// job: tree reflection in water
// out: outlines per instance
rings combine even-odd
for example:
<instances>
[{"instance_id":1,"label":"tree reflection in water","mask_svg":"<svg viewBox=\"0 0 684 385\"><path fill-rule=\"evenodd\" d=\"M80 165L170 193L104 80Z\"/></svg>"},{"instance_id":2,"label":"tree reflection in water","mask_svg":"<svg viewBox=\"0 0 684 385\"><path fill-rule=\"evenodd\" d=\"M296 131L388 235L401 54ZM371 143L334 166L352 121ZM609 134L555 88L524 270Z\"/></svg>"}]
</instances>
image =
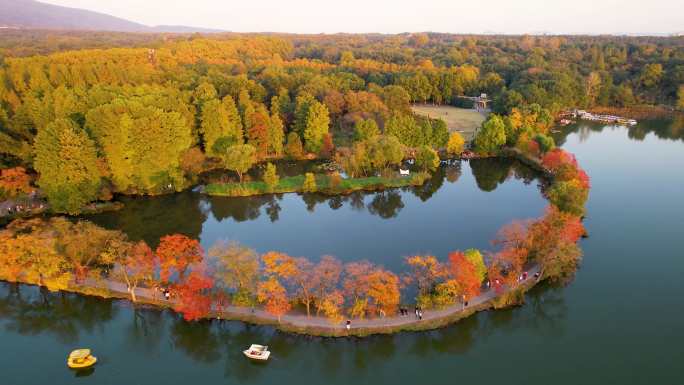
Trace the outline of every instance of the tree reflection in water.
<instances>
[{"instance_id":1,"label":"tree reflection in water","mask_svg":"<svg viewBox=\"0 0 684 385\"><path fill-rule=\"evenodd\" d=\"M282 199L282 195L273 194L275 195L262 195L250 197L216 197L210 196L204 197L196 194L196 200L204 199L208 204L209 209L215 218L220 221L227 219L232 219L236 222L241 222L258 219L261 214L261 207L265 205L269 205L277 208L279 214L280 209L277 201ZM274 217L279 216L276 213Z\"/></svg>"},{"instance_id":2,"label":"tree reflection in water","mask_svg":"<svg viewBox=\"0 0 684 385\"><path fill-rule=\"evenodd\" d=\"M131 322L126 329L126 341L127 345L134 349L143 351L147 353L158 353L162 347L161 343L166 335L168 328L167 321L168 317L165 317L163 312L156 308L143 306L131 306Z\"/></svg>"},{"instance_id":3,"label":"tree reflection in water","mask_svg":"<svg viewBox=\"0 0 684 385\"><path fill-rule=\"evenodd\" d=\"M161 237L170 234L179 233L195 239L201 235L202 225L207 220L207 211L199 202L199 194L187 192L173 194L154 197L124 197L120 198L125 207L120 210L85 216L84 218L109 229L123 230L133 241L144 240L152 247L156 247Z\"/></svg>"},{"instance_id":4,"label":"tree reflection in water","mask_svg":"<svg viewBox=\"0 0 684 385\"><path fill-rule=\"evenodd\" d=\"M404 207L400 193L396 190L387 190L375 194L372 200L367 206L369 213L373 214L385 219L396 217L398 214Z\"/></svg>"},{"instance_id":5,"label":"tree reflection in water","mask_svg":"<svg viewBox=\"0 0 684 385\"><path fill-rule=\"evenodd\" d=\"M353 372L362 377L373 377L378 369L397 357L409 355L425 358L441 359L445 354L462 355L502 333L509 333L531 328L552 338L562 335L566 309L562 293L557 287L543 284L532 289L525 297L531 306L480 313L438 330L415 333L411 332L362 338L330 338L310 337L279 332L269 326L250 325L235 321L208 320L189 323L171 311L144 307L135 307L124 301L114 301L69 294L42 292L35 287L0 283L0 322L9 331L27 335L51 334L65 345L72 346L80 341L80 333L101 332L105 342L115 345L122 340L128 356L135 360L145 357L156 358L171 349L200 364L223 365L223 376L244 383L268 375L262 364L244 358L241 351L253 343L268 344L273 355L267 364L270 370L321 373L331 376L336 374ZM128 365L124 356L119 356L117 364L124 368Z\"/></svg>"},{"instance_id":6,"label":"tree reflection in water","mask_svg":"<svg viewBox=\"0 0 684 385\"><path fill-rule=\"evenodd\" d=\"M507 159L495 158L488 158L484 159L473 159L469 161L472 172L477 184L478 188L483 191L490 192L495 190L498 186L506 181L510 175L511 168L514 162Z\"/></svg>"},{"instance_id":7,"label":"tree reflection in water","mask_svg":"<svg viewBox=\"0 0 684 385\"><path fill-rule=\"evenodd\" d=\"M446 173L445 171L445 167L439 167L432 175L423 185L419 186L412 187L411 189L414 195L424 202L430 199L443 185Z\"/></svg>"},{"instance_id":8,"label":"tree reflection in water","mask_svg":"<svg viewBox=\"0 0 684 385\"><path fill-rule=\"evenodd\" d=\"M459 162L460 163L451 164L447 166L444 168L446 180L450 183L455 183L458 181L462 174L461 163Z\"/></svg>"},{"instance_id":9,"label":"tree reflection in water","mask_svg":"<svg viewBox=\"0 0 684 385\"><path fill-rule=\"evenodd\" d=\"M50 292L44 288L0 282L0 316L5 322L5 328L22 335L37 335L46 333L54 336L62 343L72 343L78 340L81 332L91 333L116 316L118 308L112 305L112 301L61 292Z\"/></svg>"},{"instance_id":10,"label":"tree reflection in water","mask_svg":"<svg viewBox=\"0 0 684 385\"><path fill-rule=\"evenodd\" d=\"M179 233L194 238L201 238L207 220L211 215L219 222L227 220L238 223L258 220L264 215L272 223L279 221L287 211L297 207L297 199L304 203L307 211L312 213L321 208L333 210L342 210L345 206L355 211L363 211L383 219L390 219L398 217L405 206L404 200L412 195L424 202L428 201L444 186L445 182L456 183L461 176L464 167L469 164L471 172L480 190L490 192L510 178L516 178L527 184L538 179L538 172L518 162L507 159L494 158L492 159L475 159L468 162L457 162L441 167L423 185L377 191L357 191L347 195L330 196L318 193L294 194L271 194L248 197L212 197L189 191L165 196L138 198L121 198L125 206L119 211L86 216L90 220L109 229L121 229L133 240L144 240L153 247L157 245L159 238L167 234Z\"/></svg>"},{"instance_id":11,"label":"tree reflection in water","mask_svg":"<svg viewBox=\"0 0 684 385\"><path fill-rule=\"evenodd\" d=\"M185 321L180 315L172 314L174 321L171 326L170 335L174 348L181 350L195 361L205 363L209 363L217 361L221 358L219 341L212 326L212 320L203 320L192 322Z\"/></svg>"},{"instance_id":12,"label":"tree reflection in water","mask_svg":"<svg viewBox=\"0 0 684 385\"><path fill-rule=\"evenodd\" d=\"M680 114L672 118L656 119L651 119L641 122L634 126L627 127L627 134L629 138L635 141L642 141L646 138L648 134L654 134L657 138L664 139L684 141L684 116ZM568 135L575 133L579 133L580 141L585 142L592 133L601 133L605 128L611 129L615 127L596 122L580 121L561 130L553 135L555 141L557 146L561 146L566 142Z\"/></svg>"}]
</instances>

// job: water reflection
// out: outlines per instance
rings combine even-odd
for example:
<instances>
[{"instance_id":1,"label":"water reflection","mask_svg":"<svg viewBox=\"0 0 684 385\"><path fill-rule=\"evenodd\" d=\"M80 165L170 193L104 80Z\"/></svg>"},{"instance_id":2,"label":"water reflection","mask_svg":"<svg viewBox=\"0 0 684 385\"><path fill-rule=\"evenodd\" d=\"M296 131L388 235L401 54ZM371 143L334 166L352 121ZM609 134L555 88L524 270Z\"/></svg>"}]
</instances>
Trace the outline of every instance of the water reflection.
<instances>
[{"instance_id":1,"label":"water reflection","mask_svg":"<svg viewBox=\"0 0 684 385\"><path fill-rule=\"evenodd\" d=\"M258 220L264 214L271 223L281 220L284 209L292 208L292 200L285 202L283 193L248 197L221 197L207 196L187 191L173 195L154 197L120 197L125 206L122 210L94 215L85 217L108 228L124 230L133 240L144 240L154 246L162 236L173 233L180 233L198 239L203 232L203 225L211 215L219 222L228 220L238 223ZM405 206L404 201L409 193L424 202L429 200L448 183L457 183L462 174L462 167L468 164L480 191L492 192L510 177L523 180L526 185L538 177L535 171L515 161L504 159L476 159L466 163L457 163L441 167L423 185L374 192L358 191L347 195L331 196L314 193L287 195L303 202L308 213L315 213L318 207L324 206L333 210L339 210L346 206L355 211L365 211L369 214L384 219L396 218ZM309 169L317 165L307 166L301 163L293 163L287 172L296 172L301 169Z\"/></svg>"},{"instance_id":2,"label":"water reflection","mask_svg":"<svg viewBox=\"0 0 684 385\"><path fill-rule=\"evenodd\" d=\"M400 193L395 190L388 190L376 193L372 200L367 206L369 213L373 215L376 215L384 219L395 218L404 206Z\"/></svg>"},{"instance_id":3,"label":"water reflection","mask_svg":"<svg viewBox=\"0 0 684 385\"><path fill-rule=\"evenodd\" d=\"M103 327L103 323L110 320L116 316L118 309L112 305L112 301L102 300L60 292L51 292L46 289L23 285L17 285L1 282L0 287L0 317L5 320L4 327L8 330L23 335L37 335L46 333L54 336L61 342L66 344L78 341L81 332L89 333Z\"/></svg>"},{"instance_id":4,"label":"water reflection","mask_svg":"<svg viewBox=\"0 0 684 385\"><path fill-rule=\"evenodd\" d=\"M279 371L291 368L330 376L352 372L357 376L370 377L380 368L398 356L413 356L421 360L437 359L445 354L463 355L496 333L532 328L556 336L562 333L562 324L566 314L563 298L554 287L546 286L534 288L527 297L530 304L524 307L477 314L448 327L426 332L356 338L337 339L303 336L278 332L273 327L250 325L234 321L207 320L189 323L171 311L145 307L135 307L124 301L113 301L69 294L42 292L33 287L0 283L0 322L8 331L30 336L54 335L61 344L73 346L83 339L79 332L91 333L98 328L99 350L106 356L108 350L123 342L123 351L116 347L118 370L135 367L140 359L151 362L156 358L163 357L169 351L179 352L187 359L202 364L204 368L219 367L225 378L232 378L241 384L269 374L266 369ZM267 343L274 354L267 366L243 358L240 350L256 341ZM305 363L307 368L297 368L298 363ZM81 375L91 375L82 371Z\"/></svg>"},{"instance_id":5,"label":"water reflection","mask_svg":"<svg viewBox=\"0 0 684 385\"><path fill-rule=\"evenodd\" d=\"M86 219L93 220L97 223L111 229L119 229L123 231L134 240L144 240L152 246L156 246L162 236L174 233L179 233L194 238L198 238L202 230L202 226L207 218L207 207L200 202L198 195L191 192L154 197L121 197L120 200L125 204L124 208L115 212L108 212L93 216L85 216Z\"/></svg>"},{"instance_id":6,"label":"water reflection","mask_svg":"<svg viewBox=\"0 0 684 385\"><path fill-rule=\"evenodd\" d=\"M166 323L167 317L163 317L163 312L153 307L135 306L136 307L128 306L133 308L130 310L131 320L125 331L126 335L126 344L130 349L143 351L148 354L158 353L161 349L162 343L165 337L165 332L168 327Z\"/></svg>"},{"instance_id":7,"label":"water reflection","mask_svg":"<svg viewBox=\"0 0 684 385\"><path fill-rule=\"evenodd\" d=\"M647 135L652 133L658 138L663 139L684 141L684 116L680 114L670 119L654 119L641 122L634 126L623 127L606 125L596 122L581 121L567 127L553 135L557 145L560 146L566 142L568 136L572 134L577 134L579 138L580 142L586 142L593 133L599 133L606 129L626 129L628 138L637 141L643 141Z\"/></svg>"},{"instance_id":8,"label":"water reflection","mask_svg":"<svg viewBox=\"0 0 684 385\"><path fill-rule=\"evenodd\" d=\"M217 361L221 358L220 346L219 341L216 337L215 330L212 326L212 321L206 320L188 323L178 316L174 316L175 319L171 327L170 333L174 348L181 350L193 360L204 363L211 363Z\"/></svg>"},{"instance_id":9,"label":"water reflection","mask_svg":"<svg viewBox=\"0 0 684 385\"><path fill-rule=\"evenodd\" d=\"M217 220L221 221L227 219L231 219L237 222L241 222L254 220L260 217L261 213L261 207L266 206L271 207L272 215L270 215L271 221L277 220L281 209L277 202L282 199L282 195L263 195L251 197L237 197L233 198L227 197L200 196L197 194L193 194L198 203L202 203L202 206L207 208Z\"/></svg>"}]
</instances>

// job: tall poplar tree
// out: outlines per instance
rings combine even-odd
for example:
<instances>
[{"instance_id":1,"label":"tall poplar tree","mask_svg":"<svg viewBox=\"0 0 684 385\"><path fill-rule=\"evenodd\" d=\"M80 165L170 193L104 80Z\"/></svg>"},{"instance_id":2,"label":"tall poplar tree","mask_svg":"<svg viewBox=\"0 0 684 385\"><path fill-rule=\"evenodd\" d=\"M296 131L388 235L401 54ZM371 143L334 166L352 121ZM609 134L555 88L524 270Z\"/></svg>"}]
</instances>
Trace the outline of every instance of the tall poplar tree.
<instances>
[{"instance_id":1,"label":"tall poplar tree","mask_svg":"<svg viewBox=\"0 0 684 385\"><path fill-rule=\"evenodd\" d=\"M328 132L330 121L328 110L321 102L314 101L309 108L308 115L304 132L305 146L308 151L316 153L320 152L323 144L323 139Z\"/></svg>"},{"instance_id":2,"label":"tall poplar tree","mask_svg":"<svg viewBox=\"0 0 684 385\"><path fill-rule=\"evenodd\" d=\"M82 129L69 119L57 119L38 132L35 142L35 150L36 156L34 164L35 168L40 174L38 184L45 192L54 211L76 214L88 203L96 199L99 190L101 175L97 165L97 153L95 144Z\"/></svg>"},{"instance_id":3,"label":"tall poplar tree","mask_svg":"<svg viewBox=\"0 0 684 385\"><path fill-rule=\"evenodd\" d=\"M221 138L225 138L234 144L242 144L242 127L237 109L231 96L226 96L223 100L213 99L205 102L202 108L201 122L200 131L202 135L206 154L210 156L219 156L214 147L217 140Z\"/></svg>"},{"instance_id":4,"label":"tall poplar tree","mask_svg":"<svg viewBox=\"0 0 684 385\"><path fill-rule=\"evenodd\" d=\"M283 147L285 135L284 132L284 125L280 113L279 105L272 103L271 108L270 122L268 130L268 154L276 156L281 156L283 153Z\"/></svg>"}]
</instances>

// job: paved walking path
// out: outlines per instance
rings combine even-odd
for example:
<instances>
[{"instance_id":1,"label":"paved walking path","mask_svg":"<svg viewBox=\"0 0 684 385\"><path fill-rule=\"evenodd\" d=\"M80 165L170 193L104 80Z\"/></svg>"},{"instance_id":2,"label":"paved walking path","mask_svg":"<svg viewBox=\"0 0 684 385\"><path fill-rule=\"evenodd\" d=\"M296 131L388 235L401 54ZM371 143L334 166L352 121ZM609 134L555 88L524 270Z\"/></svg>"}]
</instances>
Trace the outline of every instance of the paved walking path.
<instances>
[{"instance_id":1,"label":"paved walking path","mask_svg":"<svg viewBox=\"0 0 684 385\"><path fill-rule=\"evenodd\" d=\"M492 288L485 290L478 296L468 301L468 306L464 308L463 304L459 303L437 310L424 310L422 320L416 318L414 312L409 309L409 315L404 316L396 315L366 319L352 319L350 330L365 329L398 328L451 317L485 303L518 287L538 280L535 276L540 267L536 265L527 270L527 278L513 288L508 288L499 294ZM332 330L344 330L346 326L344 322L339 324L332 324L328 318L320 316L312 316L308 317L304 314L287 314L282 316L280 322L299 328L311 327ZM223 319L256 319L273 323L277 323L277 317L258 308L230 306L224 306L220 312L214 312ZM162 293L157 293L151 288L136 288L136 295L138 299L173 304L173 298L168 301L164 299ZM124 294L128 293L127 286L120 282L109 282L108 286L110 290Z\"/></svg>"}]
</instances>

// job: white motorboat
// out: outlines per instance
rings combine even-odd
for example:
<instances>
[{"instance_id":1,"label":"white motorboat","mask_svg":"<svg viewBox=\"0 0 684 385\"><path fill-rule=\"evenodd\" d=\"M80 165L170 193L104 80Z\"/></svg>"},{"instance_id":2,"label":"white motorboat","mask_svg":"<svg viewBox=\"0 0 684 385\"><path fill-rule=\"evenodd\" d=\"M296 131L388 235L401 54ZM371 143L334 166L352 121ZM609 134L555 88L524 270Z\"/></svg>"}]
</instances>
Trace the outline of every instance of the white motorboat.
<instances>
[{"instance_id":1,"label":"white motorboat","mask_svg":"<svg viewBox=\"0 0 684 385\"><path fill-rule=\"evenodd\" d=\"M249 349L243 351L244 355L251 359L263 361L267 361L270 355L270 351L268 351L268 346L259 345L255 344L252 344Z\"/></svg>"}]
</instances>

